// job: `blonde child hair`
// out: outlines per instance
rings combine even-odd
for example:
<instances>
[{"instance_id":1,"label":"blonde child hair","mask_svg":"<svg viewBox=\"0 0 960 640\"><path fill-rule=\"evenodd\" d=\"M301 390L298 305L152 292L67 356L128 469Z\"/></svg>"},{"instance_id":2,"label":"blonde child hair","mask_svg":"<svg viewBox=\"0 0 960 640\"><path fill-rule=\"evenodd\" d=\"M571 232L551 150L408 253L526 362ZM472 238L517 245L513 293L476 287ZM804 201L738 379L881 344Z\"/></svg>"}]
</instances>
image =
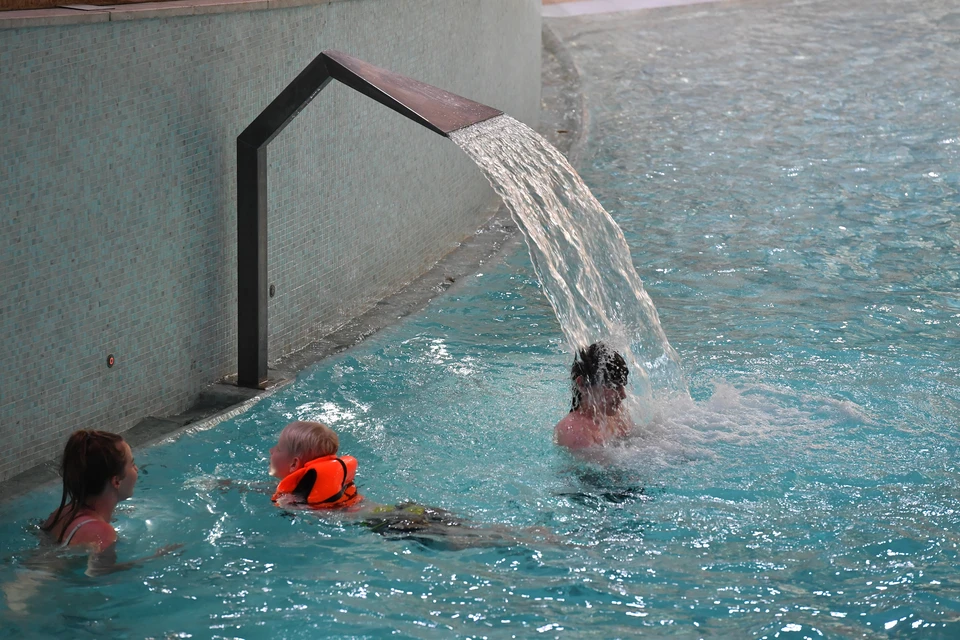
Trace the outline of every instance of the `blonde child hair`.
<instances>
[{"instance_id":1,"label":"blonde child hair","mask_svg":"<svg viewBox=\"0 0 960 640\"><path fill-rule=\"evenodd\" d=\"M296 421L287 425L280 434L278 445L289 454L302 460L307 461L337 453L339 446L339 440L337 434L327 426L319 422L303 421Z\"/></svg>"}]
</instances>

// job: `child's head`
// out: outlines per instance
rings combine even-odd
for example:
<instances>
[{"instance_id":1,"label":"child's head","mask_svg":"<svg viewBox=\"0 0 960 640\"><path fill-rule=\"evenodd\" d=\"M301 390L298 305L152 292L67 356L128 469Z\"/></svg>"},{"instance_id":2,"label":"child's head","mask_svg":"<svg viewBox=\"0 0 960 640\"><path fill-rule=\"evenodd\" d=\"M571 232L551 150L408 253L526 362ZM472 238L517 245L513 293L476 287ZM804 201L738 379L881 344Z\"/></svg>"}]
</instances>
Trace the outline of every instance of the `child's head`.
<instances>
[{"instance_id":1,"label":"child's head","mask_svg":"<svg viewBox=\"0 0 960 640\"><path fill-rule=\"evenodd\" d=\"M584 349L579 350L575 357L571 370L572 394L572 410L579 409L583 400L584 392L592 389L599 390L608 389L621 400L624 396L629 371L623 356L600 341ZM616 401L614 409L618 408L620 403Z\"/></svg>"},{"instance_id":2,"label":"child's head","mask_svg":"<svg viewBox=\"0 0 960 640\"><path fill-rule=\"evenodd\" d=\"M277 445L270 449L270 475L281 479L300 468L306 463L318 458L336 454L339 447L338 437L333 430L319 422L297 421L287 425L280 434Z\"/></svg>"}]
</instances>

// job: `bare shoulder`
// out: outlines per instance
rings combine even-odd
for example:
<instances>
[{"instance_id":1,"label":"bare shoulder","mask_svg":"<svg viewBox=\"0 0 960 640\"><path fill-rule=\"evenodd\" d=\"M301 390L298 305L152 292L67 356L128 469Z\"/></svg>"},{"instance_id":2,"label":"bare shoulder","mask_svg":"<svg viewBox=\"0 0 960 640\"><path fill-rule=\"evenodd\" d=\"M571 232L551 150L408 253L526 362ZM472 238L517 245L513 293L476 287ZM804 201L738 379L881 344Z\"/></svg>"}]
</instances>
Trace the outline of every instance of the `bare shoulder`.
<instances>
[{"instance_id":1,"label":"bare shoulder","mask_svg":"<svg viewBox=\"0 0 960 640\"><path fill-rule=\"evenodd\" d=\"M40 528L50 539L55 540L59 539L66 523L65 520L65 514L54 511L48 517L42 524Z\"/></svg>"},{"instance_id":2,"label":"bare shoulder","mask_svg":"<svg viewBox=\"0 0 960 640\"><path fill-rule=\"evenodd\" d=\"M556 425L554 433L556 443L572 449L588 447L596 443L595 425L589 420L571 411Z\"/></svg>"},{"instance_id":3,"label":"bare shoulder","mask_svg":"<svg viewBox=\"0 0 960 640\"><path fill-rule=\"evenodd\" d=\"M89 547L96 552L101 552L114 544L118 538L115 529L109 523L98 520L95 520L81 526L76 532L70 542L70 546L84 546Z\"/></svg>"},{"instance_id":4,"label":"bare shoulder","mask_svg":"<svg viewBox=\"0 0 960 640\"><path fill-rule=\"evenodd\" d=\"M575 413L571 412L565 415L557 424L555 427L555 433L558 433L570 430L577 421L577 417Z\"/></svg>"}]
</instances>

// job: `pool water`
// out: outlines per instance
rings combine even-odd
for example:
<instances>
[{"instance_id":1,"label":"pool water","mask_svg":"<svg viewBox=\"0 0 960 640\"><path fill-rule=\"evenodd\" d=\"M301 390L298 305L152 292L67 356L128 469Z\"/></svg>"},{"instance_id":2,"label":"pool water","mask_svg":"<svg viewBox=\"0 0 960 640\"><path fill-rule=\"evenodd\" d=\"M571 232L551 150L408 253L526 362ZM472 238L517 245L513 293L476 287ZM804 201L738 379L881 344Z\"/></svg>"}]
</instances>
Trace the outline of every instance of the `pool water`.
<instances>
[{"instance_id":1,"label":"pool water","mask_svg":"<svg viewBox=\"0 0 960 640\"><path fill-rule=\"evenodd\" d=\"M16 609L0 607L0 637L232 638L527 637L835 638L960 637L960 473L958 467L960 328L960 161L960 12L946 2L857 2L724 3L551 21L581 69L592 125L581 175L624 230L639 274L682 361L691 397L660 401L630 440L580 460L551 445L551 429L567 410L570 353L523 249L457 284L424 312L303 373L296 382L231 420L136 453L142 472L136 496L120 507L117 520L123 558L148 554L160 545L183 542L183 551L106 578L89 580L74 563L55 576L28 569L37 521L57 504L59 489L41 489L2 507L0 586L20 585ZM360 491L377 503L412 501L445 508L512 541L458 550L439 541L383 538L342 516L283 511L270 504L266 454L285 422L297 419L321 419L341 433L341 450L360 459Z\"/></svg>"}]
</instances>

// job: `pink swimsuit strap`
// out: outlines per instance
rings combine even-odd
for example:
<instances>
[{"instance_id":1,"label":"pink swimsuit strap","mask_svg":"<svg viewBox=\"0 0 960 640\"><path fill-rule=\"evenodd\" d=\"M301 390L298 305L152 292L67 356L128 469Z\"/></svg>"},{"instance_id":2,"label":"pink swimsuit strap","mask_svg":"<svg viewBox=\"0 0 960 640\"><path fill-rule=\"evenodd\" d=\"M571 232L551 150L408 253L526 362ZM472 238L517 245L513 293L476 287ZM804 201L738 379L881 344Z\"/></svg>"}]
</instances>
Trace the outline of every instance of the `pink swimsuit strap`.
<instances>
[{"instance_id":1,"label":"pink swimsuit strap","mask_svg":"<svg viewBox=\"0 0 960 640\"><path fill-rule=\"evenodd\" d=\"M98 520L96 517L86 516L77 519L73 521L73 527L65 537L62 546L65 547L69 545L76 532L83 526L91 522Z\"/></svg>"}]
</instances>

